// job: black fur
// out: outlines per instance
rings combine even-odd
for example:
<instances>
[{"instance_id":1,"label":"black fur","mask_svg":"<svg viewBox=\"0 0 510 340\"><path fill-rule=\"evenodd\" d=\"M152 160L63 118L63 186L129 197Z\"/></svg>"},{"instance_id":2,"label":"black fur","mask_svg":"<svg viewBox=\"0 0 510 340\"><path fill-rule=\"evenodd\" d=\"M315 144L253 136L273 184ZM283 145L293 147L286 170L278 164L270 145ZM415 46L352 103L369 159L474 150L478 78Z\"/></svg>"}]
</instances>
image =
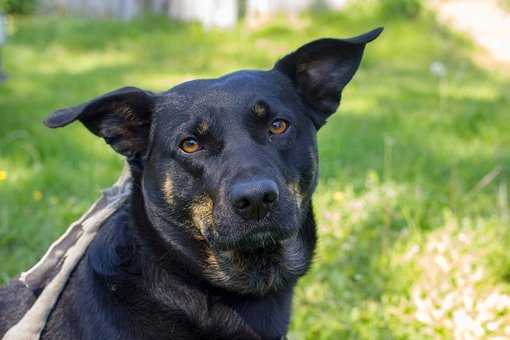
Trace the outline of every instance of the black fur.
<instances>
[{"instance_id":1,"label":"black fur","mask_svg":"<svg viewBox=\"0 0 510 340\"><path fill-rule=\"evenodd\" d=\"M215 79L189 81L161 94L157 94L135 88L125 88L109 93L82 105L58 111L44 121L48 127L61 127L78 120L127 158L133 175L133 190L129 201L105 223L70 278L51 315L42 335L42 339L279 339L288 332L293 287L310 266L316 242L316 233L311 200L318 178L316 132L337 109L342 89L352 78L360 63L365 44L381 34L379 29L358 37L344 40L323 39L312 42L283 58L269 71L240 71ZM17 321L33 302L39 292L31 292L14 279L9 286L0 290L0 336ZM192 137L197 149L187 154L182 141ZM281 134L270 128L288 126Z\"/></svg>"}]
</instances>

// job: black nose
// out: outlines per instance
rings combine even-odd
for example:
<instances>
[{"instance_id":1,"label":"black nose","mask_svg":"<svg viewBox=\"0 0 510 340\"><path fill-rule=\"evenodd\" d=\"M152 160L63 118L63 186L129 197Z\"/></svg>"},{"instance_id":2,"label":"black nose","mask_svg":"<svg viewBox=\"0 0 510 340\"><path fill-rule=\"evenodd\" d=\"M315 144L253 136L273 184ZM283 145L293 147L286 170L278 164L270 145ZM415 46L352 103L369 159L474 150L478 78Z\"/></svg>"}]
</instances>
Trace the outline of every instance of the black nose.
<instances>
[{"instance_id":1,"label":"black nose","mask_svg":"<svg viewBox=\"0 0 510 340\"><path fill-rule=\"evenodd\" d=\"M279 194L277 184L271 180L254 180L245 182L234 184L230 193L230 201L237 214L247 220L259 220L265 217L274 204L278 199Z\"/></svg>"}]
</instances>

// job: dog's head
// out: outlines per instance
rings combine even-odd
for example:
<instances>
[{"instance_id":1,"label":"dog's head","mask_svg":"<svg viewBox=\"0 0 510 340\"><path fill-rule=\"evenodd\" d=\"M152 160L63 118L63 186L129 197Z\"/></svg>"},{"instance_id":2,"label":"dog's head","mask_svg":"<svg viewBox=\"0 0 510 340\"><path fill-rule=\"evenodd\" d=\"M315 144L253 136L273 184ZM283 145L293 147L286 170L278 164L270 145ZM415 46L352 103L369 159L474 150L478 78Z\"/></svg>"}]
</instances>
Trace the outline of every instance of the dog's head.
<instances>
[{"instance_id":1,"label":"dog's head","mask_svg":"<svg viewBox=\"0 0 510 340\"><path fill-rule=\"evenodd\" d=\"M359 66L365 45L380 34L381 28L351 39L324 39L313 41L281 59L269 71L243 70L214 79L194 80L179 85L166 92L157 94L136 88L123 88L101 96L82 105L57 111L44 121L47 126L54 128L79 120L93 133L103 138L116 151L141 167L140 184L147 216L159 236L168 246L176 247L199 263L205 276L216 285L243 293L263 293L279 287L303 274L309 264L314 245L312 231L304 231L303 226L310 215L310 201L317 182L318 164L316 132L337 109L343 88L351 79ZM190 241L199 252L189 252Z\"/></svg>"}]
</instances>

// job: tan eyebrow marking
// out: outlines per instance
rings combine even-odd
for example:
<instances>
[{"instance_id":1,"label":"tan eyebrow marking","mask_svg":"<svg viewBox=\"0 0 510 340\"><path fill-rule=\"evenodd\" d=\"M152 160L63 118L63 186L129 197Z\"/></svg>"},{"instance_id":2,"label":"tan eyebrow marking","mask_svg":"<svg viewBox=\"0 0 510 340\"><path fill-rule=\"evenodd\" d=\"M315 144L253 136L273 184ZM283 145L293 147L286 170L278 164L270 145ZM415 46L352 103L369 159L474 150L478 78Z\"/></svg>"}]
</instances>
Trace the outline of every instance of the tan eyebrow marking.
<instances>
[{"instance_id":1,"label":"tan eyebrow marking","mask_svg":"<svg viewBox=\"0 0 510 340\"><path fill-rule=\"evenodd\" d=\"M257 117L261 118L264 116L265 116L267 109L266 110L266 105L261 102L257 102L253 107L252 110L255 114Z\"/></svg>"},{"instance_id":2,"label":"tan eyebrow marking","mask_svg":"<svg viewBox=\"0 0 510 340\"><path fill-rule=\"evenodd\" d=\"M201 135L204 135L207 131L209 129L209 125L207 121L203 120L198 124L197 129L197 133Z\"/></svg>"}]
</instances>

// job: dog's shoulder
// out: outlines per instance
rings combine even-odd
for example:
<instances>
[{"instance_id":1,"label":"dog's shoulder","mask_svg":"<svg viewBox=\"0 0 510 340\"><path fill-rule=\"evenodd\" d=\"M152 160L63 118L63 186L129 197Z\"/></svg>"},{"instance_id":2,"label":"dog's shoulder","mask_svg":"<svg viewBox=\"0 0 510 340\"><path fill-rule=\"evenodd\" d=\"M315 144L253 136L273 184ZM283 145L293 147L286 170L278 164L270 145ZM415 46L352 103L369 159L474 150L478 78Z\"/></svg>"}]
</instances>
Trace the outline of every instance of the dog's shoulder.
<instances>
[{"instance_id":1,"label":"dog's shoulder","mask_svg":"<svg viewBox=\"0 0 510 340\"><path fill-rule=\"evenodd\" d=\"M104 285L103 279L107 280L122 273L116 271L120 262L117 253L125 242L121 238L126 237L125 226L126 207L122 207L106 220L68 280L67 284L49 318L45 328L42 334L42 338L53 339L82 338L92 338L91 334L110 334L115 337L107 319L102 320L109 310L104 309L102 305L98 303L103 295Z\"/></svg>"},{"instance_id":2,"label":"dog's shoulder","mask_svg":"<svg viewBox=\"0 0 510 340\"><path fill-rule=\"evenodd\" d=\"M34 290L15 278L10 281L6 286L0 288L0 337L2 336L23 317L32 306L37 299L38 295L45 287L40 287ZM69 315L60 318L63 314L70 313L70 309L78 294L78 285L78 281L82 281L79 285L89 286L89 275L86 275L86 268L89 267L88 259L84 261L84 258L88 258L91 252L88 250L71 275L65 288L60 297L56 307L49 317L47 329L52 329L51 324L56 322L59 325L56 327L65 333L67 327L62 327L63 320L69 320ZM104 223L98 234L100 239L114 232L116 228L123 222L123 217L125 214L125 209L120 209L106 221ZM95 239L92 243L98 243ZM50 338L60 338L54 336Z\"/></svg>"},{"instance_id":3,"label":"dog's shoulder","mask_svg":"<svg viewBox=\"0 0 510 340\"><path fill-rule=\"evenodd\" d=\"M16 324L30 308L36 300L36 296L32 290L26 287L23 283L16 279L14 279L9 282L7 286L0 288L0 337L4 335L7 331L10 328Z\"/></svg>"}]
</instances>

